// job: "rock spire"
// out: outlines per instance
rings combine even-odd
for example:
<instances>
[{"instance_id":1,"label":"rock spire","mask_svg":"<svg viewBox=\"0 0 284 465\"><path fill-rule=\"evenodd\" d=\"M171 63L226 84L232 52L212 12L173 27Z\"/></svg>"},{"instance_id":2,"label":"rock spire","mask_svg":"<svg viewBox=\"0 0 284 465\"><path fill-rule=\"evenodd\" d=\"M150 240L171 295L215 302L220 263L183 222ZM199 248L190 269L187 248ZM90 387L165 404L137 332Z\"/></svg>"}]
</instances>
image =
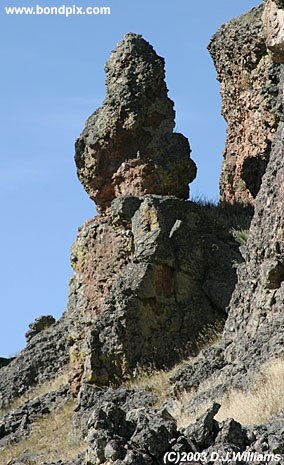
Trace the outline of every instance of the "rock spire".
<instances>
[{"instance_id":1,"label":"rock spire","mask_svg":"<svg viewBox=\"0 0 284 465\"><path fill-rule=\"evenodd\" d=\"M147 194L172 195L182 199L187 199L189 194L188 184L196 177L196 165L190 158L190 147L187 138L180 134L174 132L175 120L174 104L169 97L165 81L164 59L158 56L151 45L140 35L129 33L112 53L105 67L106 75L106 97L101 107L89 118L83 131L76 143L76 152L75 159L79 178L88 194L96 203L99 212L104 212L115 198L131 195L139 196Z\"/></svg>"}]
</instances>

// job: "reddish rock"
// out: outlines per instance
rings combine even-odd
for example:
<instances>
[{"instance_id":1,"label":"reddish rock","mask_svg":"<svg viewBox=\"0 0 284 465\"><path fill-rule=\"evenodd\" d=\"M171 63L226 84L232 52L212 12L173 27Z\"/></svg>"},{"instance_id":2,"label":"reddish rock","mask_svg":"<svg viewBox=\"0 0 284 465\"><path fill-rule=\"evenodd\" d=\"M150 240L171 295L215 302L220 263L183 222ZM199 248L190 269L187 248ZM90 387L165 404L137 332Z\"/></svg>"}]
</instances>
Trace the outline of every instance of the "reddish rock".
<instances>
[{"instance_id":1,"label":"reddish rock","mask_svg":"<svg viewBox=\"0 0 284 465\"><path fill-rule=\"evenodd\" d=\"M276 2L272 0L266 0L263 18L264 28L264 34L266 41L266 45L272 55L274 61L276 61L280 63L284 63L284 6L283 2Z\"/></svg>"},{"instance_id":2,"label":"reddish rock","mask_svg":"<svg viewBox=\"0 0 284 465\"><path fill-rule=\"evenodd\" d=\"M138 34L127 34L111 55L105 67L107 77L106 84L106 97L102 106L88 120L84 130L77 142L75 159L79 178L88 194L97 204L98 211L103 212L108 208L114 198L130 195L138 196L148 194L173 195L186 200L189 194L188 184L196 177L196 165L190 158L190 147L187 139L182 135L174 132L175 118L174 104L169 98L165 80L164 59L158 56L151 45Z\"/></svg>"},{"instance_id":3,"label":"reddish rock","mask_svg":"<svg viewBox=\"0 0 284 465\"><path fill-rule=\"evenodd\" d=\"M267 51L264 34L262 17L263 13L263 5L248 13L222 26L213 38L209 45L209 49L214 61L221 86L222 106L222 113L228 123L226 143L220 185L221 199L228 202L253 203L259 189L270 155L272 139L279 121L277 106L277 99L279 87L279 64L273 62L272 58Z\"/></svg>"}]
</instances>

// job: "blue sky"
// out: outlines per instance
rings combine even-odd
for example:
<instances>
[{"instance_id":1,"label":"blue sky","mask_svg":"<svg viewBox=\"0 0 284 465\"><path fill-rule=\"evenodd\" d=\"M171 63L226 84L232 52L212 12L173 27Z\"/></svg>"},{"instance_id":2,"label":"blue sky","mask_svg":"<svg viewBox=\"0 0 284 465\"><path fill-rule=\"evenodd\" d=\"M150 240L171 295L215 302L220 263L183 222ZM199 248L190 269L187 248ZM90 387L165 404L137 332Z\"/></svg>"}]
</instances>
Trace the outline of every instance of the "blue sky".
<instances>
[{"instance_id":1,"label":"blue sky","mask_svg":"<svg viewBox=\"0 0 284 465\"><path fill-rule=\"evenodd\" d=\"M81 16L65 18L61 16L8 16L0 11L1 95L0 124L1 136L0 181L1 223L0 233L1 255L0 285L1 291L0 356L9 356L25 346L24 334L33 318L43 314L61 315L67 304L68 282L72 272L69 262L70 248L79 225L96 213L95 206L88 198L76 177L76 171L73 159L75 139L82 130L85 120L100 104L104 97L104 64L111 51L127 32L141 33L166 60L167 82L171 98L175 101L177 129L189 138L192 149L192 157L198 165L198 178L192 185L192 196L204 196L212 200L218 199L218 184L226 126L220 114L219 86L214 68L206 48L211 36L222 23L256 6L259 2L255 0L223 0L199 2L191 0L142 0L75 0L77 5L109 5L113 11L110 16ZM34 5L37 0L2 0L2 5ZM39 5L73 4L73 0L38 0Z\"/></svg>"}]
</instances>

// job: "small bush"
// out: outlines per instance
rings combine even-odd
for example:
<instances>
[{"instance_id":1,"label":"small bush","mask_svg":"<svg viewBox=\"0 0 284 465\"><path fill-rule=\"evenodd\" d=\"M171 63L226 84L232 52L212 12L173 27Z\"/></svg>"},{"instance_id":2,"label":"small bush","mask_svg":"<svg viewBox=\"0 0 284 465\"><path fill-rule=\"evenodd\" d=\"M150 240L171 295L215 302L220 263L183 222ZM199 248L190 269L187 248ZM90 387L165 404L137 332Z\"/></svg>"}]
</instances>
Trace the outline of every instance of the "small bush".
<instances>
[{"instance_id":1,"label":"small bush","mask_svg":"<svg viewBox=\"0 0 284 465\"><path fill-rule=\"evenodd\" d=\"M241 246L246 244L248 239L249 231L250 230L242 229L238 230L233 228L231 231L232 234L235 239Z\"/></svg>"}]
</instances>

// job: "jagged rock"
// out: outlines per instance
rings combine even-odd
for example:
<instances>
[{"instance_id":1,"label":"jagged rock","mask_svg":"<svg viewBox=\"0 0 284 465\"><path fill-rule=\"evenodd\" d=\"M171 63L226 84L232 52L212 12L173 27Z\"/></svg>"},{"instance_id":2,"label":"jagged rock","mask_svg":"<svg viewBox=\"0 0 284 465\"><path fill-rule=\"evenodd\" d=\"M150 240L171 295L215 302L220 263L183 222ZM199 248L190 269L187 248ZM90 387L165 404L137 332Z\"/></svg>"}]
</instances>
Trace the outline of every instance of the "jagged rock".
<instances>
[{"instance_id":1,"label":"jagged rock","mask_svg":"<svg viewBox=\"0 0 284 465\"><path fill-rule=\"evenodd\" d=\"M66 366L66 370L69 363L69 348L70 342L67 325L63 317L60 321L56 323L49 328L35 335L24 350L20 352L14 360L7 366L1 369L0 386L0 408L7 406L12 401L21 396L28 390L39 383L43 383L55 378Z\"/></svg>"},{"instance_id":2,"label":"jagged rock","mask_svg":"<svg viewBox=\"0 0 284 465\"><path fill-rule=\"evenodd\" d=\"M212 445L215 441L217 435L219 431L219 427L218 423L214 418L218 412L221 406L217 403L214 403L194 424L189 426L182 431L182 434L192 442L198 451L206 449Z\"/></svg>"},{"instance_id":3,"label":"jagged rock","mask_svg":"<svg viewBox=\"0 0 284 465\"><path fill-rule=\"evenodd\" d=\"M148 194L173 195L186 200L189 194L188 185L196 176L196 166L189 157L190 149L188 141L183 135L173 132L175 114L172 102L167 95L168 91L165 83L164 60L156 54L152 46L139 35L131 33L126 35L113 52L105 67L106 75L106 97L102 106L88 119L85 129L76 143L76 153L75 157L79 178L88 194L96 203L98 210L102 212L109 207L114 198L130 195L137 196Z\"/></svg>"},{"instance_id":4,"label":"jagged rock","mask_svg":"<svg viewBox=\"0 0 284 465\"><path fill-rule=\"evenodd\" d=\"M127 412L135 408L144 407L151 407L158 401L157 396L149 390L137 388L133 389L127 389L122 387L117 389L103 387L103 388L93 386L89 384L84 384L80 390L77 400L77 404L75 408L75 414L73 422L75 429L84 437L87 433L87 425L91 412L99 409L108 403L111 403Z\"/></svg>"},{"instance_id":5,"label":"jagged rock","mask_svg":"<svg viewBox=\"0 0 284 465\"><path fill-rule=\"evenodd\" d=\"M54 410L59 408L63 404L70 398L69 390L69 386L64 386L57 390L38 397L37 398L26 402L19 407L15 408L10 411L0 419L0 447L9 442L15 442L29 434L32 425L35 420L50 413Z\"/></svg>"},{"instance_id":6,"label":"jagged rock","mask_svg":"<svg viewBox=\"0 0 284 465\"><path fill-rule=\"evenodd\" d=\"M228 123L226 144L220 184L221 199L230 202L253 203L261 185L263 175L266 169L271 150L271 145L279 120L277 101L279 89L279 75L280 65L273 62L271 57L267 52L263 28L262 16L264 8L262 4L248 13L231 21L220 28L211 41L209 47L217 72L217 77L221 84L222 108L222 113Z\"/></svg>"},{"instance_id":7,"label":"jagged rock","mask_svg":"<svg viewBox=\"0 0 284 465\"><path fill-rule=\"evenodd\" d=\"M255 206L255 214L253 219L247 244L248 257L245 263L240 267L238 283L231 302L231 308L225 330L224 338L227 346L225 356L228 361L245 362L249 366L253 364L257 365L274 356L280 357L284 355L283 336L284 280L284 244L283 240L284 222L283 202L284 198L284 125L281 121L277 130L273 143L270 159Z\"/></svg>"},{"instance_id":8,"label":"jagged rock","mask_svg":"<svg viewBox=\"0 0 284 465\"><path fill-rule=\"evenodd\" d=\"M283 66L272 60L283 61L279 32L274 45L271 41L282 17L278 10L274 25L271 16L276 7L271 0L264 5L222 27L210 44L222 88L224 114L229 123L227 145L221 185L223 198L230 201L255 202L255 210L246 245L242 247L243 262L231 231L233 224L222 208L205 207L161 194L172 193L182 198L187 198L187 182L195 173L186 139L173 133L174 113L164 81L164 63L140 36L128 35L113 54L107 66L107 96L102 108L91 117L77 145L78 174L90 196L96 201L104 215L88 222L81 229L72 250L73 276L70 283L68 308L62 319L43 331L40 324L33 326L26 349L1 370L0 386L2 407L36 384L54 378L61 367L68 365L68 351L71 344L71 368L70 379L73 395L79 395L72 423L88 443L87 454L71 461L75 465L162 465L166 451L217 453L214 465L222 465L225 454L246 453L239 460L230 460L231 464L246 465L257 462L269 463L264 454L284 454L284 411L280 412L263 425L244 427L231 418L221 423L214 418L220 406L215 404L193 424L179 431L165 407L170 406L174 396L185 390L198 392L183 408L190 413L205 401L219 399L231 389L251 389L259 368L263 363L284 355L284 330L283 319L284 297L284 161ZM172 366L180 357L180 350L195 353L199 334L207 325L226 318L228 313L223 339L215 346L203 350L192 364L186 363L171 377L168 398L160 410L154 410L157 396L146 389L102 387L89 384L117 384L134 371L137 365ZM11 412L0 422L0 435L4 441L18 438L28 432L32 421L65 401L64 390L62 398L55 393L30 402ZM35 451L25 451L13 464L26 464L40 460ZM182 174L174 168L175 163L182 166ZM238 265L238 281L236 286L235 265ZM283 7L283 0L277 0L278 8ZM232 206L232 217L239 210ZM168 173L179 174L174 180ZM55 465L69 465L62 461Z\"/></svg>"},{"instance_id":9,"label":"jagged rock","mask_svg":"<svg viewBox=\"0 0 284 465\"><path fill-rule=\"evenodd\" d=\"M203 381L211 376L215 371L221 371L226 364L224 357L223 351L221 347L212 347L212 348L201 351L194 363L184 363L170 378L170 382L172 385L170 392L176 395L185 391L196 390Z\"/></svg>"},{"instance_id":10,"label":"jagged rock","mask_svg":"<svg viewBox=\"0 0 284 465\"><path fill-rule=\"evenodd\" d=\"M76 290L70 291L69 310L74 327L71 336L75 342L72 350L71 359L74 368L72 385L75 394L80 387L80 374L87 381L101 385L117 381L136 368L137 363L148 365L155 362L156 367L171 366L180 358L179 350L195 351L195 343L201 330L223 319L235 284L235 264L241 260L237 245L230 233L230 221L222 208L206 208L174 198L155 196L131 197L115 200L108 216L99 217L87 223L80 231L72 250L72 262L75 272Z\"/></svg>"},{"instance_id":11,"label":"jagged rock","mask_svg":"<svg viewBox=\"0 0 284 465\"><path fill-rule=\"evenodd\" d=\"M216 443L224 445L228 445L236 450L244 450L248 444L247 431L243 428L241 424L232 419L227 419L224 423L221 428L221 429L216 438Z\"/></svg>"},{"instance_id":12,"label":"jagged rock","mask_svg":"<svg viewBox=\"0 0 284 465\"><path fill-rule=\"evenodd\" d=\"M26 336L27 343L29 343L33 337L42 331L43 331L47 329L55 323L56 321L54 317L50 315L46 316L43 316L37 317L35 321L29 325L30 330L26 333L25 337Z\"/></svg>"},{"instance_id":13,"label":"jagged rock","mask_svg":"<svg viewBox=\"0 0 284 465\"><path fill-rule=\"evenodd\" d=\"M143 408L131 410L127 413L123 410L111 403L105 405L100 409L93 412L89 422L89 426L87 460L87 465L95 465L104 463L108 458L116 463L131 464L151 465L153 457L156 463L162 464L163 457L168 448L170 443L177 435L176 424L174 420L166 410L156 411Z\"/></svg>"},{"instance_id":14,"label":"jagged rock","mask_svg":"<svg viewBox=\"0 0 284 465\"><path fill-rule=\"evenodd\" d=\"M282 0L266 0L265 5L263 18L264 26L264 35L266 39L266 45L269 51L271 52L273 60L277 62L284 63L284 4Z\"/></svg>"}]
</instances>

